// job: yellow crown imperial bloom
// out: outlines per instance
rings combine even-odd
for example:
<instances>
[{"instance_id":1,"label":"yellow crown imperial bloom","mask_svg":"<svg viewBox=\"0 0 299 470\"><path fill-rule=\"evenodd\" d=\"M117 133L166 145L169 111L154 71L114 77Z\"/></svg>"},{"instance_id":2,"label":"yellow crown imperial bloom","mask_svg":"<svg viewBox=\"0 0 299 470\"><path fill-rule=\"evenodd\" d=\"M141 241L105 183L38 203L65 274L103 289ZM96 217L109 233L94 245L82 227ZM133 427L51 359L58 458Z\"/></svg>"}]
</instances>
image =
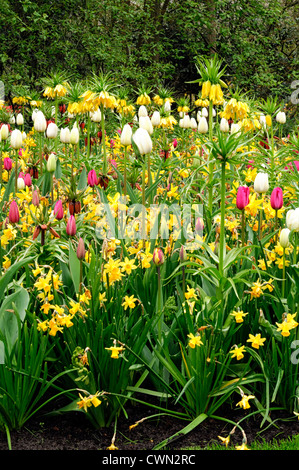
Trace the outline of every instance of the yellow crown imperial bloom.
<instances>
[{"instance_id":1,"label":"yellow crown imperial bloom","mask_svg":"<svg viewBox=\"0 0 299 470\"><path fill-rule=\"evenodd\" d=\"M209 98L210 91L211 87L211 82L208 80L202 84L202 93L201 98L204 99Z\"/></svg>"},{"instance_id":2,"label":"yellow crown imperial bloom","mask_svg":"<svg viewBox=\"0 0 299 470\"><path fill-rule=\"evenodd\" d=\"M145 106L150 104L151 102L151 100L149 96L145 93L143 94L141 94L137 99L136 103L139 105L145 105Z\"/></svg>"},{"instance_id":3,"label":"yellow crown imperial bloom","mask_svg":"<svg viewBox=\"0 0 299 470\"><path fill-rule=\"evenodd\" d=\"M267 126L270 127L271 127L272 123L272 119L270 115L266 115L265 119L266 121Z\"/></svg>"}]
</instances>

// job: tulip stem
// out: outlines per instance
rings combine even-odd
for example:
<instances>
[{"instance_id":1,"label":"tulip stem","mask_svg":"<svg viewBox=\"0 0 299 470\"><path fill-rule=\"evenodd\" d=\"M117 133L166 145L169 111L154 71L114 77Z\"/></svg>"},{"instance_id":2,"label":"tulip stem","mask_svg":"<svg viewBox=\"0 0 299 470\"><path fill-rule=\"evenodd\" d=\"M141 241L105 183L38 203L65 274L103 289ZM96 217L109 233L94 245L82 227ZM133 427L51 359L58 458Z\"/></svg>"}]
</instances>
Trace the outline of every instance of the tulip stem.
<instances>
[{"instance_id":1,"label":"tulip stem","mask_svg":"<svg viewBox=\"0 0 299 470\"><path fill-rule=\"evenodd\" d=\"M87 158L89 158L90 154L90 135L91 119L89 113L88 114L87 131Z\"/></svg>"},{"instance_id":2,"label":"tulip stem","mask_svg":"<svg viewBox=\"0 0 299 470\"><path fill-rule=\"evenodd\" d=\"M261 240L262 234L262 209L260 209L259 212L259 218L258 233L258 239Z\"/></svg>"},{"instance_id":3,"label":"tulip stem","mask_svg":"<svg viewBox=\"0 0 299 470\"><path fill-rule=\"evenodd\" d=\"M275 210L275 232L277 232L278 222L278 212L279 211ZM278 238L278 233L275 233L275 244L277 244Z\"/></svg>"},{"instance_id":4,"label":"tulip stem","mask_svg":"<svg viewBox=\"0 0 299 470\"><path fill-rule=\"evenodd\" d=\"M225 183L226 183L225 178L226 163L224 160L221 164L221 205L220 238L220 242L219 263L219 271L221 276L223 276L224 255L225 253L225 188L226 190Z\"/></svg>"},{"instance_id":5,"label":"tulip stem","mask_svg":"<svg viewBox=\"0 0 299 470\"><path fill-rule=\"evenodd\" d=\"M40 176L42 175L43 171L43 165L42 148L42 134L40 131L39 135L40 133L39 140L39 149L40 165Z\"/></svg>"},{"instance_id":6,"label":"tulip stem","mask_svg":"<svg viewBox=\"0 0 299 470\"><path fill-rule=\"evenodd\" d=\"M282 288L282 296L283 300L285 296L285 284L286 280L285 271L285 248L283 248L283 271Z\"/></svg>"},{"instance_id":7,"label":"tulip stem","mask_svg":"<svg viewBox=\"0 0 299 470\"><path fill-rule=\"evenodd\" d=\"M242 248L245 244L245 211L243 208L242 213L242 217L241 221L242 229L241 237L242 243Z\"/></svg>"},{"instance_id":8,"label":"tulip stem","mask_svg":"<svg viewBox=\"0 0 299 470\"><path fill-rule=\"evenodd\" d=\"M15 154L15 191L14 196L16 195L17 191L17 187L18 171L18 149L16 149Z\"/></svg>"},{"instance_id":9,"label":"tulip stem","mask_svg":"<svg viewBox=\"0 0 299 470\"><path fill-rule=\"evenodd\" d=\"M124 196L126 196L127 192L127 167L126 169L127 163L127 146L125 146L124 153Z\"/></svg>"}]
</instances>

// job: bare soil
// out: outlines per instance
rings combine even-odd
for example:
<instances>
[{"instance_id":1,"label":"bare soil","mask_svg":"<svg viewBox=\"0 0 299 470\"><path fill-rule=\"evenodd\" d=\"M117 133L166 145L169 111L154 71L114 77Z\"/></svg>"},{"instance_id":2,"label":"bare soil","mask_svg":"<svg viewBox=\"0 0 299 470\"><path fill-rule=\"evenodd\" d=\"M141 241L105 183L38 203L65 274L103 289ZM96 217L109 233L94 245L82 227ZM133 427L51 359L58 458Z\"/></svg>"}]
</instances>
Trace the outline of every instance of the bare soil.
<instances>
[{"instance_id":1,"label":"bare soil","mask_svg":"<svg viewBox=\"0 0 299 470\"><path fill-rule=\"evenodd\" d=\"M106 450L110 446L114 431L113 424L108 428L95 429L82 412L71 412L71 413L55 416L39 415L28 421L22 429L11 431L11 448L16 451L52 450L83 451ZM151 450L158 444L182 429L188 422L168 416L162 416L158 419L148 419L130 431L129 426L141 419L154 413L153 409L135 405L127 407L128 419L123 416L118 419L115 446L122 451L128 451ZM260 440L268 441L284 439L299 434L299 422L297 418L286 413L276 411L269 414L274 424L266 424L261 428L262 418L258 415L252 416L241 423L247 438L248 446L254 441ZM226 437L234 426L217 419L207 419L196 428L185 436L181 436L167 445L167 449L184 449L199 445L202 449L209 445L215 443L220 443L218 436ZM248 411L241 410L226 410L226 414L219 415L236 422L243 418ZM242 443L242 433L237 428L232 436L231 443L238 445ZM8 450L8 446L6 434L0 431L0 451Z\"/></svg>"}]
</instances>

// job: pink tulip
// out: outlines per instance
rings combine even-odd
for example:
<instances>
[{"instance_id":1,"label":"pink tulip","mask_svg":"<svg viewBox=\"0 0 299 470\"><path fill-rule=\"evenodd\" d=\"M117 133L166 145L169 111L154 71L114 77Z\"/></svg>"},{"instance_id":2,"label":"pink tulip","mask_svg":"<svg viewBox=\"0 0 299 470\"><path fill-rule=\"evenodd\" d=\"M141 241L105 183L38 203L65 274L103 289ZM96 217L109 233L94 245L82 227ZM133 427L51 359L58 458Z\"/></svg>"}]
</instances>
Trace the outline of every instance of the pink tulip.
<instances>
[{"instance_id":1,"label":"pink tulip","mask_svg":"<svg viewBox=\"0 0 299 470\"><path fill-rule=\"evenodd\" d=\"M68 220L66 230L67 235L72 236L74 236L76 233L76 224L75 217L72 215L71 215Z\"/></svg>"},{"instance_id":2,"label":"pink tulip","mask_svg":"<svg viewBox=\"0 0 299 470\"><path fill-rule=\"evenodd\" d=\"M238 209L243 210L249 203L249 188L246 186L239 186L238 188L236 200L236 205Z\"/></svg>"},{"instance_id":3,"label":"pink tulip","mask_svg":"<svg viewBox=\"0 0 299 470\"><path fill-rule=\"evenodd\" d=\"M90 187L93 187L97 185L98 184L98 180L96 172L93 168L92 170L89 171L88 176L88 183Z\"/></svg>"},{"instance_id":4,"label":"pink tulip","mask_svg":"<svg viewBox=\"0 0 299 470\"><path fill-rule=\"evenodd\" d=\"M3 161L4 165L4 169L7 171L11 171L12 167L12 161L9 157L5 157Z\"/></svg>"},{"instance_id":5,"label":"pink tulip","mask_svg":"<svg viewBox=\"0 0 299 470\"><path fill-rule=\"evenodd\" d=\"M55 216L57 220L61 220L63 218L64 214L64 212L62 202L61 200L58 200L55 205L54 207L54 211L53 211Z\"/></svg>"},{"instance_id":6,"label":"pink tulip","mask_svg":"<svg viewBox=\"0 0 299 470\"><path fill-rule=\"evenodd\" d=\"M271 194L270 200L271 206L273 209L278 210L282 208L283 204L283 192L281 188L279 187L275 187L277 188L274 188Z\"/></svg>"},{"instance_id":7,"label":"pink tulip","mask_svg":"<svg viewBox=\"0 0 299 470\"><path fill-rule=\"evenodd\" d=\"M29 173L26 173L24 177L25 186L31 187L32 183L32 181L31 177Z\"/></svg>"},{"instance_id":8,"label":"pink tulip","mask_svg":"<svg viewBox=\"0 0 299 470\"><path fill-rule=\"evenodd\" d=\"M15 201L12 201L10 205L9 214L8 219L9 217L9 222L13 224L16 223L18 223L20 218L19 211L17 204Z\"/></svg>"},{"instance_id":9,"label":"pink tulip","mask_svg":"<svg viewBox=\"0 0 299 470\"><path fill-rule=\"evenodd\" d=\"M39 194L37 190L35 190L34 192L33 190L32 199L32 204L37 207L40 203Z\"/></svg>"}]
</instances>

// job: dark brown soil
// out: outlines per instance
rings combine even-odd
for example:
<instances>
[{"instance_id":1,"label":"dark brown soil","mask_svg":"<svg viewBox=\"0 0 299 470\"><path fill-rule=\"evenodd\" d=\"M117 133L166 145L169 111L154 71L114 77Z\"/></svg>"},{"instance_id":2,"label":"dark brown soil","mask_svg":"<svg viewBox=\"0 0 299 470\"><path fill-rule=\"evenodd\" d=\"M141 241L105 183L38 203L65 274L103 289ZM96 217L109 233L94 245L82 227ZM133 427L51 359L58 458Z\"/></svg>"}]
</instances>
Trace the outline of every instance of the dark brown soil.
<instances>
[{"instance_id":1,"label":"dark brown soil","mask_svg":"<svg viewBox=\"0 0 299 470\"><path fill-rule=\"evenodd\" d=\"M83 451L106 450L110 446L114 431L113 425L108 428L96 429L92 427L84 414L78 411L58 416L37 416L27 422L21 430L15 430L11 432L11 444L12 450L21 451L44 450L48 451L57 450L72 451L76 450ZM122 417L118 420L115 445L120 451L128 451L151 450L158 444L182 429L189 422L176 419L170 416L161 416L159 420L148 419L130 431L128 427L138 420L153 414L153 409L148 410L140 406L133 406L127 409L128 418ZM298 419L283 412L276 411L270 414L274 424L270 426L266 425L261 429L261 418L258 414L241 423L247 437L248 447L253 441L260 440L268 441L283 439L299 434L299 423ZM214 443L220 443L218 436L226 437L234 426L217 419L207 419L187 435L179 438L167 445L167 449L185 449L191 446L198 446L202 448ZM235 423L245 416L246 410L228 410L224 416ZM237 428L231 439L232 444L240 445L242 441L242 434ZM0 451L8 449L6 433L0 433Z\"/></svg>"}]
</instances>

